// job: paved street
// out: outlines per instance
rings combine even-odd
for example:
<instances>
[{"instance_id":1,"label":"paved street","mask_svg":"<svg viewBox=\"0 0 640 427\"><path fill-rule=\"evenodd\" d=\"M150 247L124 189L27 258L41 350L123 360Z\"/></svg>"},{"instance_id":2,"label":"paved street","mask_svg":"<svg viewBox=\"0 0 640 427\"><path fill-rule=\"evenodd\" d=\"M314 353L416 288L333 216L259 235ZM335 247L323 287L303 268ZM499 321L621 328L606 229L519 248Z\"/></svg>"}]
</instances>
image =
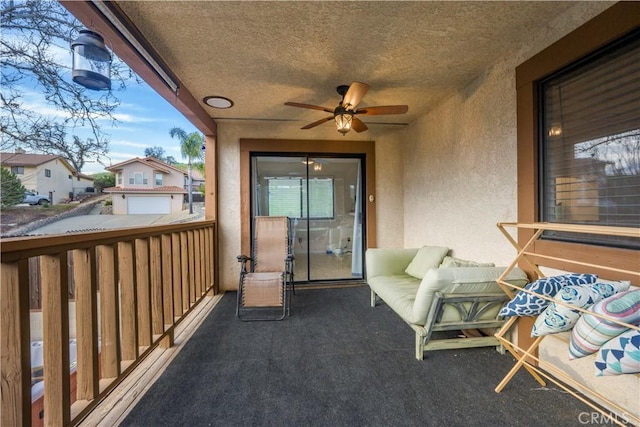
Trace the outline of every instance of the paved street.
<instances>
[{"instance_id":1,"label":"paved street","mask_svg":"<svg viewBox=\"0 0 640 427\"><path fill-rule=\"evenodd\" d=\"M120 215L98 214L97 211L92 214L63 219L33 230L28 233L30 235L43 235L98 231L112 229L138 227L169 224L173 223L197 220L204 217L204 203L194 203L193 210L194 214L189 214L187 209L179 213L167 215L152 214L140 215Z\"/></svg>"}]
</instances>

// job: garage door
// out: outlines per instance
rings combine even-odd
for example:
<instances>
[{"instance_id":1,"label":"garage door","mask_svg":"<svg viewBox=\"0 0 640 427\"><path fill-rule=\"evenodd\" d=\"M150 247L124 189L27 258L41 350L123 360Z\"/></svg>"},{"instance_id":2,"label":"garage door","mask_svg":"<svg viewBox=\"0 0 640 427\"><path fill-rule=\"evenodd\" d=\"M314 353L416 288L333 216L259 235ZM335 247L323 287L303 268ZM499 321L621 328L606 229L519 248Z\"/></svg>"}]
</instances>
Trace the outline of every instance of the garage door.
<instances>
[{"instance_id":1,"label":"garage door","mask_svg":"<svg viewBox=\"0 0 640 427\"><path fill-rule=\"evenodd\" d=\"M153 197L137 197L128 197L127 206L127 214L169 214L171 211L171 201L169 196Z\"/></svg>"}]
</instances>

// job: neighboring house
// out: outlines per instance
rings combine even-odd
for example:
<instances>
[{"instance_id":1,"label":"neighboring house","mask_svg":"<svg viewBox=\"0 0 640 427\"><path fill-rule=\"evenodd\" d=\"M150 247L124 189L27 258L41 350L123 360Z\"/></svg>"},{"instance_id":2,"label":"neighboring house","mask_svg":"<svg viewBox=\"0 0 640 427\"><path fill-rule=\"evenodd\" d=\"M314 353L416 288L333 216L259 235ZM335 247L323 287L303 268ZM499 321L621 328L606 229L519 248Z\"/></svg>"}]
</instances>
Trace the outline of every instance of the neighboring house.
<instances>
[{"instance_id":1,"label":"neighboring house","mask_svg":"<svg viewBox=\"0 0 640 427\"><path fill-rule=\"evenodd\" d=\"M168 214L182 211L185 191L184 186L186 172L152 157L136 158L113 165L105 169L115 174L116 178L116 186L104 189L103 192L112 194L113 203L112 208L113 214Z\"/></svg>"},{"instance_id":2,"label":"neighboring house","mask_svg":"<svg viewBox=\"0 0 640 427\"><path fill-rule=\"evenodd\" d=\"M14 173L20 180L22 184L27 190L31 190L43 195L47 195L54 205L66 200L71 199L77 195L86 191L87 187L93 187L94 178L82 174L74 169L69 162L59 155L37 154L29 154L20 150L13 153L0 153L0 165Z\"/></svg>"},{"instance_id":3,"label":"neighboring house","mask_svg":"<svg viewBox=\"0 0 640 427\"><path fill-rule=\"evenodd\" d=\"M200 171L194 168L192 168L192 185L193 191L200 191L200 186L205 184L205 179L204 174ZM188 175L185 175L185 189L189 190L188 189L189 180Z\"/></svg>"}]
</instances>

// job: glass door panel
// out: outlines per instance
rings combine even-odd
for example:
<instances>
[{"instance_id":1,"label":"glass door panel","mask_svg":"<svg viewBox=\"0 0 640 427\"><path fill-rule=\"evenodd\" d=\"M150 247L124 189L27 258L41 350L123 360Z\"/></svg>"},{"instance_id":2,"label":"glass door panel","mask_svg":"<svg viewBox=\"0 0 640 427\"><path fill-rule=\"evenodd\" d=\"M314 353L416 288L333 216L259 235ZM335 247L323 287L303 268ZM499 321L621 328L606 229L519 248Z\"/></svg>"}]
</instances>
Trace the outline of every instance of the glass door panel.
<instances>
[{"instance_id":1,"label":"glass door panel","mask_svg":"<svg viewBox=\"0 0 640 427\"><path fill-rule=\"evenodd\" d=\"M288 216L293 219L294 278L297 283L333 280L363 279L363 241L360 176L362 171L360 158L317 157L309 155L301 156L253 156L252 161L252 215Z\"/></svg>"}]
</instances>

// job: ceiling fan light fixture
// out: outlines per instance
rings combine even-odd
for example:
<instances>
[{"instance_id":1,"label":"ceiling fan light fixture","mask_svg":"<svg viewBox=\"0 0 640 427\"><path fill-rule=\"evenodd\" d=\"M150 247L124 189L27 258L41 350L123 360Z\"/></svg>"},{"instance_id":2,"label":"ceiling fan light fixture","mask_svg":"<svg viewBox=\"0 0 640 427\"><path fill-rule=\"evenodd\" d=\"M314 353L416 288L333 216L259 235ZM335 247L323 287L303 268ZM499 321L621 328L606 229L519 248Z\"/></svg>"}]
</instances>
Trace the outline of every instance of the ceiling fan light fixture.
<instances>
[{"instance_id":1,"label":"ceiling fan light fixture","mask_svg":"<svg viewBox=\"0 0 640 427\"><path fill-rule=\"evenodd\" d=\"M203 102L209 106L220 109L226 109L231 108L234 104L230 99L220 96L208 96L203 98Z\"/></svg>"},{"instance_id":2,"label":"ceiling fan light fixture","mask_svg":"<svg viewBox=\"0 0 640 427\"><path fill-rule=\"evenodd\" d=\"M350 131L352 126L353 112L344 110L340 111L337 109L334 117L337 129L337 131L343 135L343 136Z\"/></svg>"}]
</instances>

